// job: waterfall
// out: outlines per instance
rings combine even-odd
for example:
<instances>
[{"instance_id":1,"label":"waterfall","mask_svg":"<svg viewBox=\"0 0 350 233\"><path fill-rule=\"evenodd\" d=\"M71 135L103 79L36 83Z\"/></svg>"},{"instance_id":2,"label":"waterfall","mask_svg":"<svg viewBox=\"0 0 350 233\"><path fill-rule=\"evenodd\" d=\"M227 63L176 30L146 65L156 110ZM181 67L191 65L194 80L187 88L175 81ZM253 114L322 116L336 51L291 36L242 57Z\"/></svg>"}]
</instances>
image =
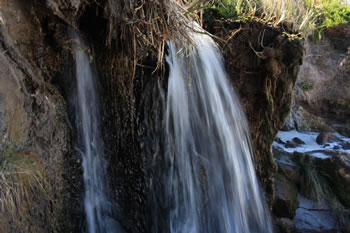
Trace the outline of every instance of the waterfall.
<instances>
[{"instance_id":1,"label":"waterfall","mask_svg":"<svg viewBox=\"0 0 350 233\"><path fill-rule=\"evenodd\" d=\"M166 223L160 227L159 232L184 233L251 233L272 232L272 226L268 210L265 205L255 172L250 139L248 125L238 99L226 76L219 50L211 38L205 35L196 33L193 35L194 47L180 48L173 43L168 43L168 53L166 60L170 67L165 128L165 164L163 204L169 215L164 217Z\"/></svg>"},{"instance_id":2,"label":"waterfall","mask_svg":"<svg viewBox=\"0 0 350 233\"><path fill-rule=\"evenodd\" d=\"M87 233L102 233L121 232L119 224L112 217L113 206L108 197L105 185L105 167L103 157L103 142L100 130L100 124L99 103L95 80L96 76L90 63L88 52L88 48L82 41L76 33L72 33L75 58L76 80L77 91L76 96L76 122L78 134L78 141L79 145L77 149L82 154L84 187L85 191L84 196L84 206L86 217Z\"/></svg>"}]
</instances>

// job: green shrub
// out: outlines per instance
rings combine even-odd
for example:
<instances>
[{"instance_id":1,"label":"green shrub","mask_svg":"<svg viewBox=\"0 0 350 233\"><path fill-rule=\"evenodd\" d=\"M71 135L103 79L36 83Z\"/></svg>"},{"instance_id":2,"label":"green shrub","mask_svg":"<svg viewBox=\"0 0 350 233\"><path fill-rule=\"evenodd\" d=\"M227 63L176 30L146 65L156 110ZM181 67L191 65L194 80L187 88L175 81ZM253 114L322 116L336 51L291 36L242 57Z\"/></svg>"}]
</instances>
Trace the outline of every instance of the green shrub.
<instances>
[{"instance_id":1,"label":"green shrub","mask_svg":"<svg viewBox=\"0 0 350 233\"><path fill-rule=\"evenodd\" d=\"M319 41L323 36L324 32L329 28L339 25L344 24L349 24L350 22L350 6L345 4L344 1L340 0L322 0L319 4L315 6L315 11L317 11L319 16L318 15L318 20L316 26L316 30L314 31L314 35L313 37L315 41Z\"/></svg>"},{"instance_id":2,"label":"green shrub","mask_svg":"<svg viewBox=\"0 0 350 233\"><path fill-rule=\"evenodd\" d=\"M342 1L338 0L323 0L323 5L321 9L322 18L321 25L327 28L332 27L337 25L350 23L350 6L348 5L342 4Z\"/></svg>"},{"instance_id":3,"label":"green shrub","mask_svg":"<svg viewBox=\"0 0 350 233\"><path fill-rule=\"evenodd\" d=\"M213 0L209 1L199 0L193 0L190 2L196 2L195 6L190 8L192 12L196 9L215 9L222 18L232 18L238 20L249 18L249 19L253 18L258 20L262 20L267 23L273 26L277 26L283 23L287 23L294 32L299 32L305 37L313 35L316 40L321 38L325 29L341 24L350 23L350 6L346 5L344 1L340 0Z\"/></svg>"},{"instance_id":4,"label":"green shrub","mask_svg":"<svg viewBox=\"0 0 350 233\"><path fill-rule=\"evenodd\" d=\"M302 89L306 90L310 90L314 87L313 86L312 82L308 81L302 81L300 84L302 88Z\"/></svg>"}]
</instances>

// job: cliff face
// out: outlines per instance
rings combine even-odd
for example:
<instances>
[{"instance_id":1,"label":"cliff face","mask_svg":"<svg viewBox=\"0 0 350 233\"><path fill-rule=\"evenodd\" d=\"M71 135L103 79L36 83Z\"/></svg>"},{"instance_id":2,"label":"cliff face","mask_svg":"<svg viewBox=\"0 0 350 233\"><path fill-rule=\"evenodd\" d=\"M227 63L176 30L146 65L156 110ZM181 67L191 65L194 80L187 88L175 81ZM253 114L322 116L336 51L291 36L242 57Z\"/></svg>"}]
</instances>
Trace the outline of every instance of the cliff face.
<instances>
[{"instance_id":1,"label":"cliff face","mask_svg":"<svg viewBox=\"0 0 350 233\"><path fill-rule=\"evenodd\" d=\"M9 208L0 212L0 232L78 232L82 229L84 215L81 205L82 181L80 159L73 150L75 126L69 127L69 119L74 118L67 107L71 84L74 79L72 56L68 44L69 40L67 23L76 28L90 41L94 48L93 56L99 76L99 85L103 106L102 128L105 145L105 158L108 163L108 185L116 206L116 217L124 228L130 232L152 232L155 223L148 211L153 208L153 200L150 191L150 185L157 186L163 168L157 167L157 159L162 151L162 139L164 100L167 84L167 68L154 72L157 66L157 60L149 48L135 50L122 43L121 31L112 30L114 36L110 47L106 47L106 41L112 31L103 4L111 1L103 1L99 4L87 4L83 1L33 1L25 3L21 1L0 0L1 11L0 50L0 69L2 73L0 77L0 149L0 163L12 153L36 159L44 174L45 192L40 192L40 185L35 183L32 190L18 197L22 204L15 207L15 216L11 215ZM221 45L228 74L240 97L249 122L253 141L257 171L269 199L273 196L273 178L276 168L271 155L271 144L290 109L291 95L303 52L301 42L282 36L282 31L257 23L226 23L217 21L208 25L208 31L223 39L216 41ZM108 12L119 9L107 9Z\"/></svg>"},{"instance_id":2,"label":"cliff face","mask_svg":"<svg viewBox=\"0 0 350 233\"><path fill-rule=\"evenodd\" d=\"M334 46L336 39L329 38L318 43L308 42L307 47L307 53L302 66L298 77L297 86L295 90L295 103L302 106L313 114L323 117L332 119L336 119L345 124L350 115L350 81L349 77L350 71L349 54L346 54L347 50L337 50ZM350 41L350 26L348 26L348 35L345 34L343 37L346 41Z\"/></svg>"},{"instance_id":3,"label":"cliff face","mask_svg":"<svg viewBox=\"0 0 350 233\"><path fill-rule=\"evenodd\" d=\"M80 165L76 162L78 158L73 156L70 130L67 123L66 104L56 87L51 84L51 75L45 67L49 65L50 56L53 52L44 42L44 34L40 31L40 27L30 16L22 1L0 1L0 9L7 9L1 11L0 32L0 151L1 173L3 177L0 186L1 193L0 198L2 204L0 214L0 232L68 232L74 229L72 223L79 211L80 173Z\"/></svg>"}]
</instances>

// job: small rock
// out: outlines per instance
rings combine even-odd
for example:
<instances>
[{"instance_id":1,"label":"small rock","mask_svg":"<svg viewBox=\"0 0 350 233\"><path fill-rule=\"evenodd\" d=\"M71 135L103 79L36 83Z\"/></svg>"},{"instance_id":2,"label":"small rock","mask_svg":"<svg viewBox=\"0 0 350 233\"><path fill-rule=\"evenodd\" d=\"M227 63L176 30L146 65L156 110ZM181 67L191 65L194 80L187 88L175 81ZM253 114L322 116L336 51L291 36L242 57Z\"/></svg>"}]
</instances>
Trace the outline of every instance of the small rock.
<instances>
[{"instance_id":1,"label":"small rock","mask_svg":"<svg viewBox=\"0 0 350 233\"><path fill-rule=\"evenodd\" d=\"M329 132L322 132L317 136L316 141L318 144L322 144L328 142L342 141L340 139L333 134Z\"/></svg>"},{"instance_id":2,"label":"small rock","mask_svg":"<svg viewBox=\"0 0 350 233\"><path fill-rule=\"evenodd\" d=\"M346 150L350 150L350 142L344 142L346 143L342 143L341 148L342 146L342 149Z\"/></svg>"},{"instance_id":3,"label":"small rock","mask_svg":"<svg viewBox=\"0 0 350 233\"><path fill-rule=\"evenodd\" d=\"M276 220L276 224L279 231L277 232L284 233L295 233L296 231L296 226L294 222L290 219L286 218L280 218Z\"/></svg>"},{"instance_id":4,"label":"small rock","mask_svg":"<svg viewBox=\"0 0 350 233\"><path fill-rule=\"evenodd\" d=\"M288 141L285 143L285 147L288 148L295 148L303 144L304 144L306 143L299 138L295 137L290 141Z\"/></svg>"},{"instance_id":5,"label":"small rock","mask_svg":"<svg viewBox=\"0 0 350 233\"><path fill-rule=\"evenodd\" d=\"M300 139L301 138L295 137L291 140L293 141L300 145L303 144L305 144L305 142Z\"/></svg>"},{"instance_id":6,"label":"small rock","mask_svg":"<svg viewBox=\"0 0 350 233\"><path fill-rule=\"evenodd\" d=\"M277 143L285 145L286 143L279 138L277 138L276 141Z\"/></svg>"},{"instance_id":7,"label":"small rock","mask_svg":"<svg viewBox=\"0 0 350 233\"><path fill-rule=\"evenodd\" d=\"M299 144L293 141L287 141L285 145L286 148L295 148L299 146Z\"/></svg>"},{"instance_id":8,"label":"small rock","mask_svg":"<svg viewBox=\"0 0 350 233\"><path fill-rule=\"evenodd\" d=\"M331 145L327 143L327 144L324 145L323 148L329 147Z\"/></svg>"},{"instance_id":9,"label":"small rock","mask_svg":"<svg viewBox=\"0 0 350 233\"><path fill-rule=\"evenodd\" d=\"M339 146L335 146L334 145L333 150L339 150L341 148Z\"/></svg>"}]
</instances>

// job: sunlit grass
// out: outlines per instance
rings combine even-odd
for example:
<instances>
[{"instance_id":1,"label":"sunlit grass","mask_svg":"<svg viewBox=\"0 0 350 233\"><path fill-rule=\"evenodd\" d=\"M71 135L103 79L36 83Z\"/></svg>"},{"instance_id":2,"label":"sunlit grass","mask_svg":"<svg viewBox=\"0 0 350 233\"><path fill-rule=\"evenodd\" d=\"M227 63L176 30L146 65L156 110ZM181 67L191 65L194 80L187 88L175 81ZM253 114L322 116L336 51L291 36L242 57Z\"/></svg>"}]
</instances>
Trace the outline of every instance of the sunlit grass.
<instances>
[{"instance_id":1,"label":"sunlit grass","mask_svg":"<svg viewBox=\"0 0 350 233\"><path fill-rule=\"evenodd\" d=\"M341 24L350 23L350 6L346 5L344 1L340 0L206 0L194 0L192 1L182 1L192 5L191 6L192 12L195 9L216 9L223 18L234 18L239 20L249 18L255 18L273 26L288 25L289 29L301 34L305 37L315 34L318 38L321 37L325 29ZM199 6L194 7L193 4L194 3Z\"/></svg>"}]
</instances>

